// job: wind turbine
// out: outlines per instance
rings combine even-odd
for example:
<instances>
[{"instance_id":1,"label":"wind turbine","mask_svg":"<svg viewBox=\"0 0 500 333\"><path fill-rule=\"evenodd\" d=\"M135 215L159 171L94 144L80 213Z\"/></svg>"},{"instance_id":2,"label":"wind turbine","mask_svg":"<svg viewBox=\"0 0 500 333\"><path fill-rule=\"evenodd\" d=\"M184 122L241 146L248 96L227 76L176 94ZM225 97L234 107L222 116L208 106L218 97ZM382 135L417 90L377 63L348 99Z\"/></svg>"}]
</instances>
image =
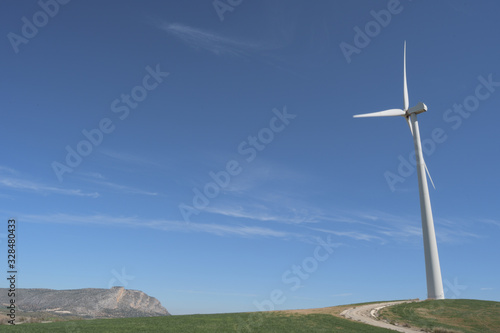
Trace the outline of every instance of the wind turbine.
<instances>
[{"instance_id":1,"label":"wind turbine","mask_svg":"<svg viewBox=\"0 0 500 333\"><path fill-rule=\"evenodd\" d=\"M434 186L424 160L423 155L418 122L417 115L427 111L427 107L424 103L420 102L415 106L409 108L409 102L406 72L406 40L404 46L404 109L391 109L383 111L365 114L355 115L354 118L363 117L374 117L397 116L405 117L413 137L416 155L420 202L422 226L425 258L427 287L428 299L444 299L444 294L440 266L436 239L426 173Z\"/></svg>"}]
</instances>

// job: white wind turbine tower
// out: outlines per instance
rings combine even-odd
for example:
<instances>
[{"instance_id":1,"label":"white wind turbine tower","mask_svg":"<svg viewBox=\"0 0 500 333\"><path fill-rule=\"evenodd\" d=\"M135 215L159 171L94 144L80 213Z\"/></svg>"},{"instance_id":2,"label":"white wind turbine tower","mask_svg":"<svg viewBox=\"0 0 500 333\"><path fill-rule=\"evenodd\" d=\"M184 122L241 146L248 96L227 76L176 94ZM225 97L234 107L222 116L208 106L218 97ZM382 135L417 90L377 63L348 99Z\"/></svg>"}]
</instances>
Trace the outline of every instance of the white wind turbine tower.
<instances>
[{"instance_id":1,"label":"white wind turbine tower","mask_svg":"<svg viewBox=\"0 0 500 333\"><path fill-rule=\"evenodd\" d=\"M437 245L434 226L427 180L425 172L429 175L429 179L432 180L426 166L423 156L418 123L417 119L417 115L427 111L427 107L424 103L420 102L414 107L409 108L409 103L406 72L406 41L404 44L404 109L391 109L383 111L353 116L356 117L373 117L396 116L404 116L412 133L416 154L420 202L426 269L427 291L429 299L444 299L444 295Z\"/></svg>"}]
</instances>

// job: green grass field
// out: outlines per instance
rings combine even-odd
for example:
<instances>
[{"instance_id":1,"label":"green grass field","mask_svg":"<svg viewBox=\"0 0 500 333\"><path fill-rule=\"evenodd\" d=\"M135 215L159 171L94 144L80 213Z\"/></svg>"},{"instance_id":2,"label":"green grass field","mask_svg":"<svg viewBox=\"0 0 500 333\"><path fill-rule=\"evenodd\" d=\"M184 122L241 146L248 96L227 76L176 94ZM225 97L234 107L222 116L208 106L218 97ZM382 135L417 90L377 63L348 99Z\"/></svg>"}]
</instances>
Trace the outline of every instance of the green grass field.
<instances>
[{"instance_id":1,"label":"green grass field","mask_svg":"<svg viewBox=\"0 0 500 333\"><path fill-rule=\"evenodd\" d=\"M389 333L393 331L373 327L326 314L294 315L275 313L240 313L236 314L194 315L142 318L83 320L41 324L25 324L13 326L0 326L0 331L11 332L59 332L64 333L105 332L128 332L132 333L147 332L205 333L262 332L284 333L295 332L360 332Z\"/></svg>"},{"instance_id":2,"label":"green grass field","mask_svg":"<svg viewBox=\"0 0 500 333\"><path fill-rule=\"evenodd\" d=\"M346 306L321 309L317 309L319 313L300 314L288 312L244 313L204 315L191 315L160 317L113 319L80 320L49 323L23 324L14 326L0 326L0 332L54 332L73 333L96 332L161 332L192 333L259 332L287 333L292 332L360 332L389 333L394 331L370 326L335 316ZM462 332L466 333L485 332L500 332L500 302L495 302L468 300L444 300L442 301L427 301L400 305L383 309L380 314L388 320L402 324L406 323L413 327L423 327L429 329L429 332Z\"/></svg>"},{"instance_id":3,"label":"green grass field","mask_svg":"<svg viewBox=\"0 0 500 333\"><path fill-rule=\"evenodd\" d=\"M379 317L401 324L406 323L413 327L418 327L426 329L432 332L454 332L473 333L500 332L500 302L458 299L459 300L450 299L446 300L438 300L404 304L386 308L380 312Z\"/></svg>"}]
</instances>

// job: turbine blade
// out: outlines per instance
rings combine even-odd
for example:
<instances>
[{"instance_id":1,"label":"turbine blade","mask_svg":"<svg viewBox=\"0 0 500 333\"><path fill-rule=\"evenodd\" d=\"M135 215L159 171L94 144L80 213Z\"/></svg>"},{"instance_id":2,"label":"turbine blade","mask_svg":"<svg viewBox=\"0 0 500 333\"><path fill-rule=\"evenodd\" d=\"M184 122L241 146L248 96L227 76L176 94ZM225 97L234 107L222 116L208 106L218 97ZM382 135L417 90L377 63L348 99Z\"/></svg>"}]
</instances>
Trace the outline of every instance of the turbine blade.
<instances>
[{"instance_id":1,"label":"turbine blade","mask_svg":"<svg viewBox=\"0 0 500 333\"><path fill-rule=\"evenodd\" d=\"M406 40L404 43L404 110L407 111L409 107L409 100L407 84L406 65Z\"/></svg>"},{"instance_id":2,"label":"turbine blade","mask_svg":"<svg viewBox=\"0 0 500 333\"><path fill-rule=\"evenodd\" d=\"M413 131L410 121L409 116L408 116L405 118L408 125L410 129L412 135L413 137Z\"/></svg>"},{"instance_id":3,"label":"turbine blade","mask_svg":"<svg viewBox=\"0 0 500 333\"><path fill-rule=\"evenodd\" d=\"M406 112L400 109L390 109L388 110L381 111L379 112L375 112L371 113L354 115L353 117L355 118L366 117L376 117L395 116L404 116Z\"/></svg>"},{"instance_id":4,"label":"turbine blade","mask_svg":"<svg viewBox=\"0 0 500 333\"><path fill-rule=\"evenodd\" d=\"M428 176L431 183L434 189L436 189L436 188L431 176L426 164L425 160L422 155L423 162L427 175ZM410 130L413 137L413 131L411 121L409 115L408 117L407 115L406 120L410 128Z\"/></svg>"},{"instance_id":5,"label":"turbine blade","mask_svg":"<svg viewBox=\"0 0 500 333\"><path fill-rule=\"evenodd\" d=\"M436 189L433 181L430 174L426 164L424 160L424 165L428 176L434 189Z\"/></svg>"}]
</instances>

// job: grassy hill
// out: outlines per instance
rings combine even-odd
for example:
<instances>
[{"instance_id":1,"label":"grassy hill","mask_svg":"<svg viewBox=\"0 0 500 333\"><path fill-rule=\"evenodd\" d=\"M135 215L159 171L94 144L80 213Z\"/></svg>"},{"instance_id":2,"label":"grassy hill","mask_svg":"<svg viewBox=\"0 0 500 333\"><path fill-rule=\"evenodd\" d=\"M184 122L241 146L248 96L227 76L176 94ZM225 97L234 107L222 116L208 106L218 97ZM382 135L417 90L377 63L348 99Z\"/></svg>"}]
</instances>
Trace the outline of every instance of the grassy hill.
<instances>
[{"instance_id":1,"label":"grassy hill","mask_svg":"<svg viewBox=\"0 0 500 333\"><path fill-rule=\"evenodd\" d=\"M417 327L426 329L431 332L444 332L448 333L456 332L471 333L500 332L500 302L459 299L449 299L445 300L423 301L424 302L402 304L382 309L379 314L379 318L398 323L401 325L407 324L413 327Z\"/></svg>"},{"instance_id":2,"label":"grassy hill","mask_svg":"<svg viewBox=\"0 0 500 333\"><path fill-rule=\"evenodd\" d=\"M165 332L187 333L198 332L208 333L213 332L271 332L275 333L302 332L359 332L390 333L394 331L370 326L342 318L337 315L348 306L307 310L272 312L201 315L191 315L160 317L86 320L16 325L15 327L0 326L0 332L55 332L74 333L97 332ZM443 301L428 301L395 306L382 310L382 316L388 320L431 329L444 328L449 331L437 329L433 332L500 332L500 302L495 302L468 300L445 300Z\"/></svg>"},{"instance_id":3,"label":"grassy hill","mask_svg":"<svg viewBox=\"0 0 500 333\"><path fill-rule=\"evenodd\" d=\"M103 332L128 332L132 333L143 332L202 333L267 332L279 333L300 332L330 332L334 331L349 332L359 332L390 333L394 331L376 328L327 314L316 314L304 315L275 313L248 313L201 315L192 315L161 317L114 319L102 319L73 321L52 323L24 324L13 327L0 326L0 331L11 332L53 332L70 333Z\"/></svg>"}]
</instances>

